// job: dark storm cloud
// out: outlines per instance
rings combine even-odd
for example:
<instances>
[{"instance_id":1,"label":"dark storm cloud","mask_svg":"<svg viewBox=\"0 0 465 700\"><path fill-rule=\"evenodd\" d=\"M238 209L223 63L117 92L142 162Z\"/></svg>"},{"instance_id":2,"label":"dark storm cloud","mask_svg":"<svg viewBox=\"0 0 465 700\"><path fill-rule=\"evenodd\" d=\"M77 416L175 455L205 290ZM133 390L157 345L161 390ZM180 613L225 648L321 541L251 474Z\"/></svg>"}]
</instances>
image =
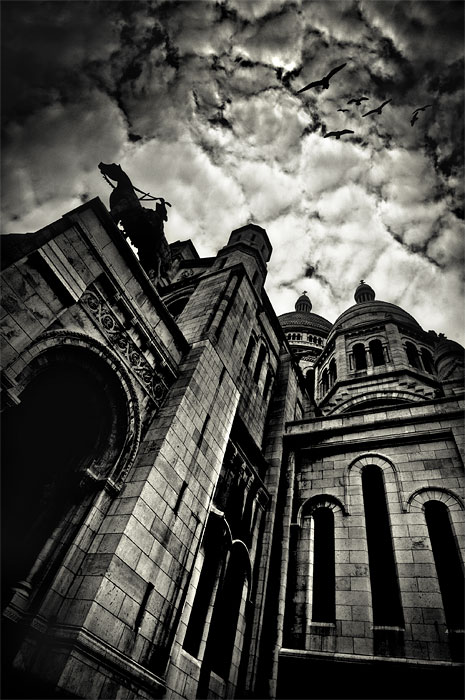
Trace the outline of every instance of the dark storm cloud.
<instances>
[{"instance_id":1,"label":"dark storm cloud","mask_svg":"<svg viewBox=\"0 0 465 700\"><path fill-rule=\"evenodd\" d=\"M426 297L435 284L438 308L449 306L438 322L458 326L458 315L447 301L462 290L460 265L463 258L463 7L459 2L412 2L247 0L143 2L8 2L3 4L4 203L6 220L13 230L31 230L50 221L90 196L100 195L106 203L109 192L96 169L98 160L121 162L140 188L161 194L174 203L169 223L176 235L191 236L200 253L210 255L223 245L229 230L253 218L267 229L274 247L267 288L279 313L294 307L293 293L309 286L315 311L334 318L344 308L361 276L371 280L381 296L391 300L403 290L409 311L426 312ZM332 78L329 90L316 88L296 96L296 90L344 62L348 65ZM322 138L327 131L347 128L356 132L339 140ZM361 116L388 98L392 100L381 115ZM411 111L424 104L432 104L411 128ZM369 96L360 107L346 105L350 97Z\"/></svg>"}]
</instances>

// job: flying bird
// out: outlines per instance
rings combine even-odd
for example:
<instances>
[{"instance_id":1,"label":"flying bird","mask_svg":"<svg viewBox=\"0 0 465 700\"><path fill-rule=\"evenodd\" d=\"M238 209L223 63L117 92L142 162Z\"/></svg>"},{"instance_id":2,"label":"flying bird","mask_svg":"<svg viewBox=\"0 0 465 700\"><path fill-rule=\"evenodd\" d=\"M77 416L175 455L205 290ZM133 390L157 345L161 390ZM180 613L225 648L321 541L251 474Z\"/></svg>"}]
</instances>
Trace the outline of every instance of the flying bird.
<instances>
[{"instance_id":1,"label":"flying bird","mask_svg":"<svg viewBox=\"0 0 465 700\"><path fill-rule=\"evenodd\" d=\"M333 136L337 139L339 140L341 136L345 134L354 133L354 131L346 129L343 129L345 130L328 132L328 133L324 135L324 138L327 138Z\"/></svg>"},{"instance_id":2,"label":"flying bird","mask_svg":"<svg viewBox=\"0 0 465 700\"><path fill-rule=\"evenodd\" d=\"M359 106L360 106L362 101L366 101L370 99L366 97L361 97L359 98L353 98L348 101L347 104L355 104Z\"/></svg>"},{"instance_id":3,"label":"flying bird","mask_svg":"<svg viewBox=\"0 0 465 700\"><path fill-rule=\"evenodd\" d=\"M421 111L423 111L427 108L432 106L433 105L429 104L422 107L418 108L414 110L413 114L415 114Z\"/></svg>"},{"instance_id":4,"label":"flying bird","mask_svg":"<svg viewBox=\"0 0 465 700\"><path fill-rule=\"evenodd\" d=\"M341 112L348 112L351 110L345 109L339 109L336 111Z\"/></svg>"},{"instance_id":5,"label":"flying bird","mask_svg":"<svg viewBox=\"0 0 465 700\"><path fill-rule=\"evenodd\" d=\"M362 117L369 116L367 115L374 114L381 114L383 107L387 104L393 100L389 99L383 103L378 107L362 115Z\"/></svg>"},{"instance_id":6,"label":"flying bird","mask_svg":"<svg viewBox=\"0 0 465 700\"><path fill-rule=\"evenodd\" d=\"M311 88L320 86L325 89L329 89L329 81L333 75L345 67L347 63L344 63L330 71L327 75L320 80L311 83L307 85L303 88L299 90L296 94L298 94Z\"/></svg>"},{"instance_id":7,"label":"flying bird","mask_svg":"<svg viewBox=\"0 0 465 700\"><path fill-rule=\"evenodd\" d=\"M418 119L419 116L419 112L423 111L427 108L433 106L429 104L422 107L418 108L413 111L411 120L410 121L411 126L413 126Z\"/></svg>"}]
</instances>

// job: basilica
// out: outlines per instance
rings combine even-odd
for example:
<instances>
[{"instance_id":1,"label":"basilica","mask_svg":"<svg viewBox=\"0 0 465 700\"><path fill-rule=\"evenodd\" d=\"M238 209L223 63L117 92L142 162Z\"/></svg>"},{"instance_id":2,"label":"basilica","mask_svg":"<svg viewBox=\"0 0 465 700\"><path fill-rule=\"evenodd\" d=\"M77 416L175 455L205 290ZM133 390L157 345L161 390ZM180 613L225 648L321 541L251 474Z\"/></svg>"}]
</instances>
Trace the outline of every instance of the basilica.
<instances>
[{"instance_id":1,"label":"basilica","mask_svg":"<svg viewBox=\"0 0 465 700\"><path fill-rule=\"evenodd\" d=\"M277 317L264 289L272 246L265 229L251 223L224 234L224 245L214 257L200 258L191 240L175 241L163 247L163 264L151 266L149 249L142 259L103 203L96 197L36 233L2 235L2 681L4 698L131 698L174 700L249 698L463 698L464 610L464 349L436 331L424 330L406 309L376 297L376 280L354 282L354 300L333 323L319 315L317 300L302 294L289 312Z\"/></svg>"}]
</instances>

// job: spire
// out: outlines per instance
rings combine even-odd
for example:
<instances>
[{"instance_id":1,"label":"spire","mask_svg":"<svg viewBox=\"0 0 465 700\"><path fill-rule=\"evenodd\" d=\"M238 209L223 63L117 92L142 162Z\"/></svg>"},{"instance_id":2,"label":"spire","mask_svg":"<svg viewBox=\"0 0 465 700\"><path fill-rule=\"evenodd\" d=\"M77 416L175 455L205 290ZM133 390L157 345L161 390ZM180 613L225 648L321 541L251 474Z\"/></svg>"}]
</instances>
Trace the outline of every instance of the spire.
<instances>
[{"instance_id":1,"label":"spire","mask_svg":"<svg viewBox=\"0 0 465 700\"><path fill-rule=\"evenodd\" d=\"M355 292L354 297L357 304L365 302L374 301L375 299L375 293L373 289L366 283L362 279Z\"/></svg>"},{"instance_id":2,"label":"spire","mask_svg":"<svg viewBox=\"0 0 465 700\"><path fill-rule=\"evenodd\" d=\"M311 302L305 291L304 291L302 295L297 299L295 306L295 310L299 312L310 313L312 308Z\"/></svg>"}]
</instances>

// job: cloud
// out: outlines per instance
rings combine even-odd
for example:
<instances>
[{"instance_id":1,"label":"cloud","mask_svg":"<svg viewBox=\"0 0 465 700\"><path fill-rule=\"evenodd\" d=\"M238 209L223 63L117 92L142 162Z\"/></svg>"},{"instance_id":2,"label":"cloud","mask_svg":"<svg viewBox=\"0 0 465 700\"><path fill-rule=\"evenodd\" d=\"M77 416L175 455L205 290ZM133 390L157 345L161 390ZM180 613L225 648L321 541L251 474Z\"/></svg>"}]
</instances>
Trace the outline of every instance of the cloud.
<instances>
[{"instance_id":1,"label":"cloud","mask_svg":"<svg viewBox=\"0 0 465 700\"><path fill-rule=\"evenodd\" d=\"M5 3L3 180L5 231L36 230L93 195L108 203L109 189L96 169L99 160L120 162L137 187L172 201L166 231L170 241L191 237L201 255L212 255L225 244L231 230L253 218L268 231L274 247L266 288L278 312L292 311L296 297L307 288L316 312L333 320L351 303L359 278L367 278L381 298L401 304L422 323L438 322L436 330L464 339L463 318L453 301L463 290L463 7L458 2L368 2L364 0L323 2L223 0L219 2L58 2ZM297 95L296 90L342 63L348 64L332 79L328 90L319 88ZM356 132L339 140L322 138L328 131L346 128ZM381 115L361 116L386 99L392 99ZM426 300L434 298L448 307L433 316ZM409 125L413 109L431 103L413 126ZM359 107L347 105L349 98L364 95L370 99Z\"/></svg>"}]
</instances>

